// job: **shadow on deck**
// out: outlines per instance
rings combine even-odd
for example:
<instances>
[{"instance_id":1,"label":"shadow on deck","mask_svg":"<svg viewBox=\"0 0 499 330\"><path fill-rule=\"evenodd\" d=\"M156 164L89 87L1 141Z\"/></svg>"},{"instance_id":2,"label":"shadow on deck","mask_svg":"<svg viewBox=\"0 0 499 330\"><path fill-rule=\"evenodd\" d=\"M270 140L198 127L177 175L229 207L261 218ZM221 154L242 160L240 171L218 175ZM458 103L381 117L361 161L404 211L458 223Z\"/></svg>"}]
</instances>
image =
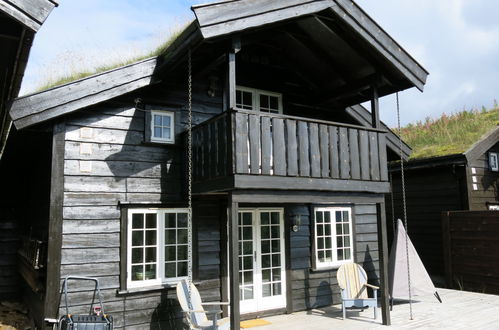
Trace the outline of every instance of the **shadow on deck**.
<instances>
[{"instance_id":1,"label":"shadow on deck","mask_svg":"<svg viewBox=\"0 0 499 330\"><path fill-rule=\"evenodd\" d=\"M268 317L264 319L273 323L271 325L254 328L259 330L298 329L384 329L388 328L399 329L492 329L499 327L499 313L496 312L499 305L499 296L477 293L444 289L437 289L443 301L442 305L432 296L418 298L413 304L413 320L410 320L408 303L395 304L391 313L392 327L386 327L381 324L381 313L378 313L378 318L374 321L372 309L367 309L362 312L358 311L347 311L347 319L342 320L341 305L335 305L328 307L285 315Z\"/></svg>"}]
</instances>

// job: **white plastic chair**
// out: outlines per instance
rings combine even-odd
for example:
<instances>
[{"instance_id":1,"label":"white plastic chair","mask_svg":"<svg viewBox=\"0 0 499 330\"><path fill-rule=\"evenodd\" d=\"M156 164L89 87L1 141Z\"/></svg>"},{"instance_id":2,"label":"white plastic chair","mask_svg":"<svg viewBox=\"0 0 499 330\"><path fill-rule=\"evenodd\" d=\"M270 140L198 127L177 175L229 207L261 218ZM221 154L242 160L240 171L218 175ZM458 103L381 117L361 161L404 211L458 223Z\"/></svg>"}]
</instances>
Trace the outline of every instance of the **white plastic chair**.
<instances>
[{"instance_id":1,"label":"white plastic chair","mask_svg":"<svg viewBox=\"0 0 499 330\"><path fill-rule=\"evenodd\" d=\"M353 307L362 308L369 307L373 307L374 311L374 320L377 316L376 312L377 306L377 293L378 287L367 283L367 275L364 269L360 265L353 263L348 263L340 266L337 273L337 278L341 291L342 302L343 320L346 316L346 307ZM368 298L367 287L372 288L374 293L374 298Z\"/></svg>"},{"instance_id":2,"label":"white plastic chair","mask_svg":"<svg viewBox=\"0 0 499 330\"><path fill-rule=\"evenodd\" d=\"M218 319L218 315L222 312L221 310L207 311L204 310L203 305L207 306L210 305L229 305L229 302L214 302L202 303L200 295L196 287L191 282L190 286L191 290L189 299L189 286L188 281L184 279L177 284L177 297L180 305L184 313L185 313L191 329L202 329L217 330L230 329L230 318L226 318ZM212 321L208 320L207 315L213 315ZM189 309L189 300L191 303Z\"/></svg>"}]
</instances>

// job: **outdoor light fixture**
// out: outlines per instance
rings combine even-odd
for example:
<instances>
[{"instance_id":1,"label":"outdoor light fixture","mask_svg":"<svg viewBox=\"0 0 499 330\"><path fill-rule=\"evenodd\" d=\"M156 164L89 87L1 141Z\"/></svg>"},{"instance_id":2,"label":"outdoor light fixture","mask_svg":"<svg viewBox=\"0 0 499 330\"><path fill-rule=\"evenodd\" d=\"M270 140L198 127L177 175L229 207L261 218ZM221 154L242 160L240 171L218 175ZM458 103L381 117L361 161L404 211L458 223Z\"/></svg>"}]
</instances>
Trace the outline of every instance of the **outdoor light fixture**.
<instances>
[{"instance_id":1,"label":"outdoor light fixture","mask_svg":"<svg viewBox=\"0 0 499 330\"><path fill-rule=\"evenodd\" d=\"M291 215L292 225L292 230L293 232L297 232L299 231L299 227L301 223L301 215L293 215L292 217Z\"/></svg>"}]
</instances>

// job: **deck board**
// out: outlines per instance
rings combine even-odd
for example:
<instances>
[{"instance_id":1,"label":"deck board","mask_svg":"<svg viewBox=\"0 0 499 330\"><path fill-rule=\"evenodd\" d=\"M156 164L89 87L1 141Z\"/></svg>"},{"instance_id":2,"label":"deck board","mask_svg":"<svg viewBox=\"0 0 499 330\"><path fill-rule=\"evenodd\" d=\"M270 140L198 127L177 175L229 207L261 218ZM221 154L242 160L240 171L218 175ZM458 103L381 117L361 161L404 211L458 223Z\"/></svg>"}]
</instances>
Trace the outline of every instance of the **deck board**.
<instances>
[{"instance_id":1,"label":"deck board","mask_svg":"<svg viewBox=\"0 0 499 330\"><path fill-rule=\"evenodd\" d=\"M381 325L381 313L378 311L378 318L374 321L372 310L367 309L362 312L352 311L347 311L347 320L341 320L341 304L313 310L269 317L264 318L273 324L257 328L261 330L300 329L380 329L384 328L403 329L494 329L499 323L499 313L496 312L499 305L499 296L486 294L444 289L437 289L443 301L442 305L432 296L418 298L413 304L413 320L409 320L409 303L403 303L395 304L391 313L392 326L388 327Z\"/></svg>"}]
</instances>

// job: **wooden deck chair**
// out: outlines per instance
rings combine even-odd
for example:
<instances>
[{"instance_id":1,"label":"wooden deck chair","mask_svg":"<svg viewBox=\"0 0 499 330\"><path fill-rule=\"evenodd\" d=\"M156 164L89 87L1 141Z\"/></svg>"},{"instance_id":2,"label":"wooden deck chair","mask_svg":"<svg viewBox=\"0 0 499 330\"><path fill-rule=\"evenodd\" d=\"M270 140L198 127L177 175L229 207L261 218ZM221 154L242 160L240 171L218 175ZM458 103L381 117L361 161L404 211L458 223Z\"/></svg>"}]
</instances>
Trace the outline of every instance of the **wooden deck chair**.
<instances>
[{"instance_id":1,"label":"wooden deck chair","mask_svg":"<svg viewBox=\"0 0 499 330\"><path fill-rule=\"evenodd\" d=\"M364 269L360 265L353 263L348 263L340 266L337 273L337 279L341 290L342 302L343 320L346 316L346 307L353 307L361 308L368 307L373 307L375 320L377 316L376 312L377 306L377 293L378 287L367 283L367 275ZM374 298L368 298L367 287L372 288L374 293Z\"/></svg>"},{"instance_id":2,"label":"wooden deck chair","mask_svg":"<svg viewBox=\"0 0 499 330\"><path fill-rule=\"evenodd\" d=\"M204 310L203 305L227 305L230 303L224 302L216 302L202 303L200 295L196 287L191 283L190 288L191 286L190 298L192 310L189 307L189 298L188 281L184 279L179 282L176 289L179 303L184 313L185 313L191 329L200 329L215 330L230 329L230 319L228 318L218 319L217 315L222 312L221 310L207 311ZM207 315L213 315L212 321L208 321Z\"/></svg>"}]
</instances>

